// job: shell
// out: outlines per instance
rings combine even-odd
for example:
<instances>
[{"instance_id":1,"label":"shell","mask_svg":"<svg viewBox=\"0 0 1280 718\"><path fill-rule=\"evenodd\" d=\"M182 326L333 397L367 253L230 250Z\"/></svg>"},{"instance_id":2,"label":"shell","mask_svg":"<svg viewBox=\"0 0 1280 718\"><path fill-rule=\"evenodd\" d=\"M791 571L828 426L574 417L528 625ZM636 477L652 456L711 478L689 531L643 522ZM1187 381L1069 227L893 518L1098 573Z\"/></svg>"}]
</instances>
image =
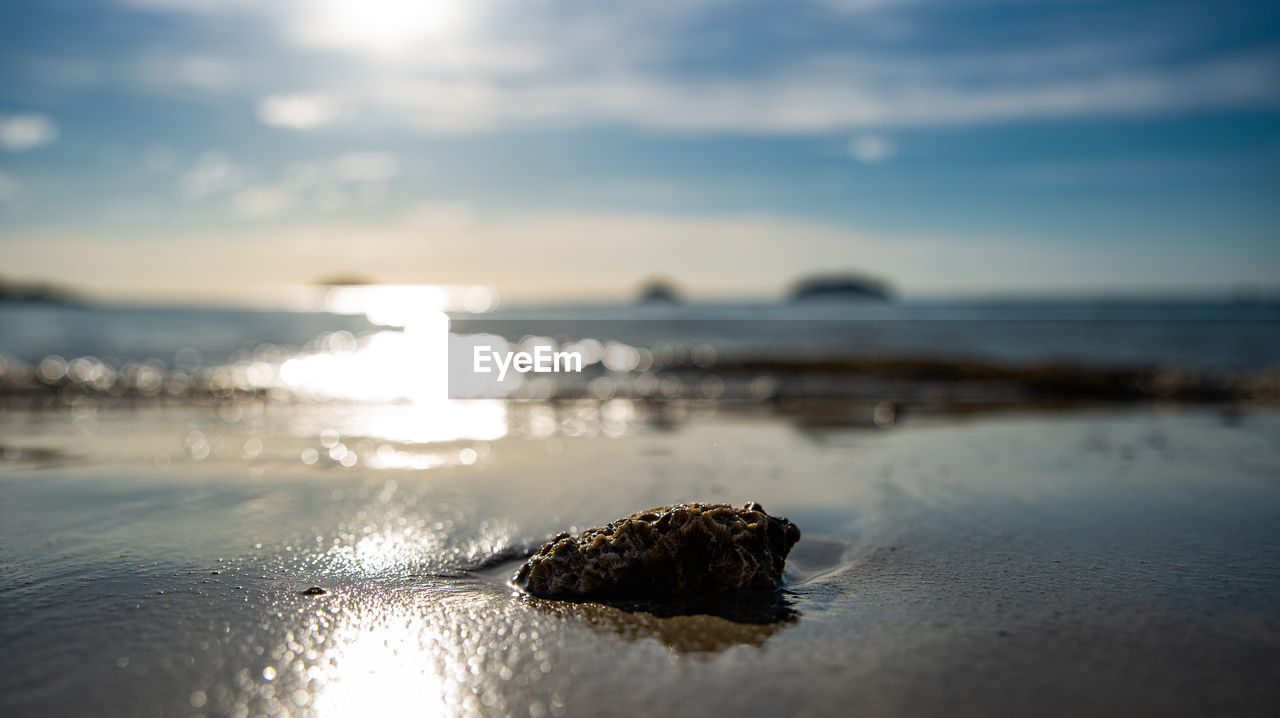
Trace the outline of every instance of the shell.
<instances>
[{"instance_id":1,"label":"shell","mask_svg":"<svg viewBox=\"0 0 1280 718\"><path fill-rule=\"evenodd\" d=\"M769 516L757 502L736 509L726 504L687 503L649 509L583 532L576 537L564 532L556 536L521 566L513 580L524 591L543 598L642 597L711 594L750 588L774 588L780 584L787 554L800 538L800 530L785 518Z\"/></svg>"}]
</instances>

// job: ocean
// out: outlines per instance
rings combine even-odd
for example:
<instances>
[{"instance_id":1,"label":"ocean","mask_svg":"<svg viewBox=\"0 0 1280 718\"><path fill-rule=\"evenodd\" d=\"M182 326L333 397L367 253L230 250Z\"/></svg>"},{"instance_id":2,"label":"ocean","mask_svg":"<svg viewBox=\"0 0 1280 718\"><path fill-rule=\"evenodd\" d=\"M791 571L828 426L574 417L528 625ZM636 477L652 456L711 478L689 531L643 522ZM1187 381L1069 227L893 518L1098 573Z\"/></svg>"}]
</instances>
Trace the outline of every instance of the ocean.
<instances>
[{"instance_id":1,"label":"ocean","mask_svg":"<svg viewBox=\"0 0 1280 718\"><path fill-rule=\"evenodd\" d=\"M1280 302L1216 301L1078 300L944 300L891 302L711 303L680 305L576 304L514 306L480 314L450 313L456 328L498 332L516 342L533 327L568 338L627 341L640 345L705 343L737 355L789 352L846 357L888 352L904 358L967 358L1013 361L1069 361L1095 365L1163 364L1205 369L1262 368L1280 360ZM377 323L363 313L203 307L93 306L82 308L29 304L0 305L0 353L33 364L48 356L93 356L116 362L160 361L171 365L180 349L194 350L206 365L234 362L269 346L282 353L298 352L334 331L362 336L403 327ZM378 287L366 289L376 299Z\"/></svg>"}]
</instances>

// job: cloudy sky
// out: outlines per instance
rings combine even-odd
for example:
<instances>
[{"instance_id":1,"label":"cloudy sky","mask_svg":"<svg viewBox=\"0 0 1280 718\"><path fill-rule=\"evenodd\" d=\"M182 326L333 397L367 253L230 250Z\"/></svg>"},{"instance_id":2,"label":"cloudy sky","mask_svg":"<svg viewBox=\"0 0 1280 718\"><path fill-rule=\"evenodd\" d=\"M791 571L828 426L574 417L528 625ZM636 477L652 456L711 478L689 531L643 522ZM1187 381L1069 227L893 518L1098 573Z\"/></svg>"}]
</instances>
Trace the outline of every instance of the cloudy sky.
<instances>
[{"instance_id":1,"label":"cloudy sky","mask_svg":"<svg viewBox=\"0 0 1280 718\"><path fill-rule=\"evenodd\" d=\"M800 274L852 268L887 277L906 295L1226 291L1243 286L1280 287L1280 4L1257 2L1108 2L1088 0L648 0L639 3L585 0L9 0L0 17L0 276L55 280L107 296L239 299L338 273L391 282L483 283L515 298L627 296L645 276L667 275L696 296L775 296Z\"/></svg>"}]
</instances>

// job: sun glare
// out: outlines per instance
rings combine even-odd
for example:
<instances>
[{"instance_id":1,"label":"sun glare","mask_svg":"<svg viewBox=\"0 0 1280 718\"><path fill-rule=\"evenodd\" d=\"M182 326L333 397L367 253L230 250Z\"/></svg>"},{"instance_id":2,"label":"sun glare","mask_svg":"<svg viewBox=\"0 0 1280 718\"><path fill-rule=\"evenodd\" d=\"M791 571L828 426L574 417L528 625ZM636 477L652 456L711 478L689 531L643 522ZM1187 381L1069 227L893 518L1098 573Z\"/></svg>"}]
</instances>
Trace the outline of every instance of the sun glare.
<instances>
[{"instance_id":1,"label":"sun glare","mask_svg":"<svg viewBox=\"0 0 1280 718\"><path fill-rule=\"evenodd\" d=\"M417 615L395 614L389 610L385 613L363 616L339 628L335 640L337 646L320 672L322 685L310 699L316 716L414 716L433 717L456 713L445 701L445 688L434 664L434 651L427 650L436 639L432 627Z\"/></svg>"},{"instance_id":2,"label":"sun glare","mask_svg":"<svg viewBox=\"0 0 1280 718\"><path fill-rule=\"evenodd\" d=\"M462 0L323 0L315 4L300 26L300 38L312 44L385 56L402 56L422 46L454 39L465 23L467 3Z\"/></svg>"}]
</instances>

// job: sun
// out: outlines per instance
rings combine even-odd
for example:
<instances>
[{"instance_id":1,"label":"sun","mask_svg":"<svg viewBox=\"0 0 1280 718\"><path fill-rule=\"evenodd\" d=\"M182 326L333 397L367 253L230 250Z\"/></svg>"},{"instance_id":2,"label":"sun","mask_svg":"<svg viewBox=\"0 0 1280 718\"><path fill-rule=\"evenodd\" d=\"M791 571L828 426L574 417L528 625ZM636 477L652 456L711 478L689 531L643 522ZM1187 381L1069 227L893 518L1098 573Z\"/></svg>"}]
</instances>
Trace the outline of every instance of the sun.
<instances>
[{"instance_id":1,"label":"sun","mask_svg":"<svg viewBox=\"0 0 1280 718\"><path fill-rule=\"evenodd\" d=\"M308 44L386 57L403 57L421 48L454 40L466 24L468 3L464 0L319 0L304 4L305 9L297 27L298 38Z\"/></svg>"}]
</instances>

